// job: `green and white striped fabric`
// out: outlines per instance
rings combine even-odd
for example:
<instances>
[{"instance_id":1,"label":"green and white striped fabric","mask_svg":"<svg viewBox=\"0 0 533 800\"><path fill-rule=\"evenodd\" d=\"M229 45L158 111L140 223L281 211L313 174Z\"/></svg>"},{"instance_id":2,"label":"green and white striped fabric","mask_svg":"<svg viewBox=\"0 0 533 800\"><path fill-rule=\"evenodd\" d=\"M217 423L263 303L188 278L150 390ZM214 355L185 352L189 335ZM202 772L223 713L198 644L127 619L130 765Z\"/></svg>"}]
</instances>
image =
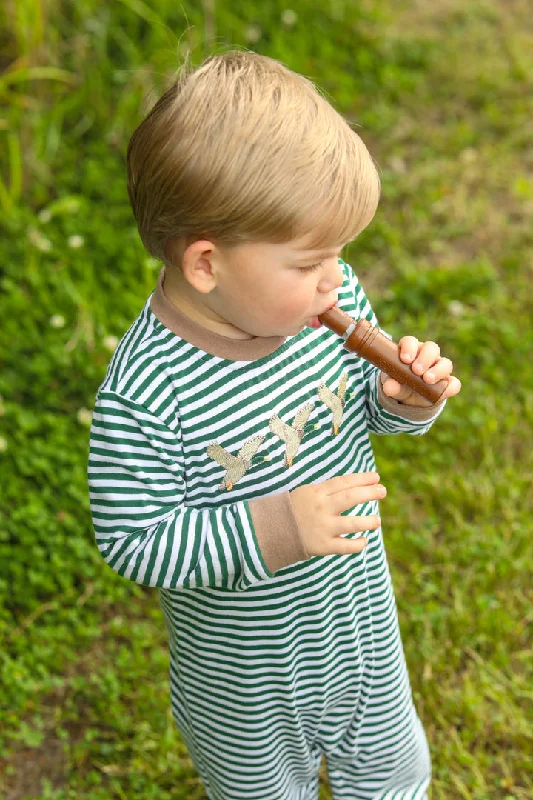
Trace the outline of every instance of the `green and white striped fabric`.
<instances>
[{"instance_id":1,"label":"green and white striped fabric","mask_svg":"<svg viewBox=\"0 0 533 800\"><path fill-rule=\"evenodd\" d=\"M207 352L179 335L179 314L172 330L157 319L149 301L118 346L96 400L91 431L89 474L92 513L98 547L106 562L123 577L159 589L170 639L172 703L175 719L212 800L317 800L317 766L325 753L334 799L423 800L429 781L429 759L424 734L412 703L381 530L364 532L369 546L360 554L305 558L295 533L288 492L303 484L321 482L334 476L376 469L369 433L425 433L443 408L410 419L378 390L378 370L343 347L340 338L327 329L306 328L263 357L239 361ZM348 265L341 261L345 280L339 292L339 306L356 318L376 320L364 292ZM350 509L349 514L378 514L378 504L373 502Z\"/></svg>"}]
</instances>

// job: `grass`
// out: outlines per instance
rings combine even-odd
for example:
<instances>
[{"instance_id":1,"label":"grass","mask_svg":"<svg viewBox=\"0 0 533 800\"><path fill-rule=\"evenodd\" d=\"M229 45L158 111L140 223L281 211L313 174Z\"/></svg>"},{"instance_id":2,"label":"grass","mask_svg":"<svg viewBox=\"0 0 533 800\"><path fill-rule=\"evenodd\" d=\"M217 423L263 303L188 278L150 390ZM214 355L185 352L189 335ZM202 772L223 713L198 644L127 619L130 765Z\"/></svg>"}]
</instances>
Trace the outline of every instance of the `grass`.
<instances>
[{"instance_id":1,"label":"grass","mask_svg":"<svg viewBox=\"0 0 533 800\"><path fill-rule=\"evenodd\" d=\"M115 344L152 290L158 267L142 250L127 201L124 162L127 138L187 49L196 63L215 48L243 45L277 58L317 81L344 115L358 124L380 167L384 192L377 218L345 255L360 277L384 327L397 337L407 333L438 341L463 383L463 390L427 437L374 438L379 470L389 492L382 511L405 648L416 702L429 738L434 768L432 800L529 800L533 797L531 524L533 472L532 262L533 161L531 153L533 42L527 3L514 0L435 1L292 2L293 22L281 3L205 4L164 0L119 0L113 3L24 0L7 4L1 29L0 94L6 113L0 132L5 154L0 175L1 270L0 475L0 611L2 698L0 709L0 794L8 800L202 799L204 793L169 713L165 632L155 593L118 579L101 561L92 543L85 477L89 410ZM331 798L324 775L320 800Z\"/></svg>"}]
</instances>

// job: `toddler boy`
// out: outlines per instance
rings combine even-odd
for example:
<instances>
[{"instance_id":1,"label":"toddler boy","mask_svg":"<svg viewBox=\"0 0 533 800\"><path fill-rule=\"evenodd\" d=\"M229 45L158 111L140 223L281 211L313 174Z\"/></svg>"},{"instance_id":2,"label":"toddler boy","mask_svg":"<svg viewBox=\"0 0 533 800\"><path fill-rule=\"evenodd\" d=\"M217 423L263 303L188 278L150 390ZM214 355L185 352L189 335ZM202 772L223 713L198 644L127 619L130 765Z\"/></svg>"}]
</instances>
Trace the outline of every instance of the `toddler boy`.
<instances>
[{"instance_id":1,"label":"toddler boy","mask_svg":"<svg viewBox=\"0 0 533 800\"><path fill-rule=\"evenodd\" d=\"M336 303L351 316L376 321L366 296L340 251L372 221L378 202L380 179L363 141L308 80L274 60L251 52L232 51L209 57L198 69L185 68L133 135L128 150L128 190L140 234L147 251L164 263L156 289L118 346L97 396L92 425L89 473L92 511L98 546L106 562L123 577L159 589L170 640L172 706L175 720L211 800L317 800L320 757L325 755L334 799L423 800L431 777L426 739L412 702L381 531L378 502L386 493L377 476L369 433L425 433L460 386L436 344L407 336L400 341L401 357L429 381L448 380L444 400L434 407L343 347L340 338L320 324L319 315Z\"/></svg>"}]
</instances>

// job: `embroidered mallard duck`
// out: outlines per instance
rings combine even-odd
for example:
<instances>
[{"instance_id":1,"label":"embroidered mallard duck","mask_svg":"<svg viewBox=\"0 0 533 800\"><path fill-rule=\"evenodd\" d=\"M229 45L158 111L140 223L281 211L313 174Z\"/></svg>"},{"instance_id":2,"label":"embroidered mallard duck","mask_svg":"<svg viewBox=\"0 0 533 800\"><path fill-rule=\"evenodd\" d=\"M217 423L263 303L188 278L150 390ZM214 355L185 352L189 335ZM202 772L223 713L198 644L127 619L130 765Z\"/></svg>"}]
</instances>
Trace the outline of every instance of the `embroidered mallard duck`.
<instances>
[{"instance_id":1,"label":"embroidered mallard duck","mask_svg":"<svg viewBox=\"0 0 533 800\"><path fill-rule=\"evenodd\" d=\"M255 454L264 440L265 436L256 436L246 441L236 456L233 455L223 448L217 441L206 448L208 456L226 469L226 473L220 486L220 488L230 491L233 487L246 473L252 467L252 459Z\"/></svg>"},{"instance_id":2,"label":"embroidered mallard duck","mask_svg":"<svg viewBox=\"0 0 533 800\"><path fill-rule=\"evenodd\" d=\"M333 418L332 423L332 431L334 435L337 435L341 424L345 402L345 398L348 373L344 372L341 377L336 395L323 383L319 385L318 394L323 403L332 411Z\"/></svg>"},{"instance_id":3,"label":"embroidered mallard duck","mask_svg":"<svg viewBox=\"0 0 533 800\"><path fill-rule=\"evenodd\" d=\"M269 426L272 432L277 436L285 443L286 447L285 457L283 466L291 467L294 459L297 453L304 435L304 427L314 407L314 403L307 403L298 410L291 426L282 421L277 415L273 415L270 419Z\"/></svg>"}]
</instances>

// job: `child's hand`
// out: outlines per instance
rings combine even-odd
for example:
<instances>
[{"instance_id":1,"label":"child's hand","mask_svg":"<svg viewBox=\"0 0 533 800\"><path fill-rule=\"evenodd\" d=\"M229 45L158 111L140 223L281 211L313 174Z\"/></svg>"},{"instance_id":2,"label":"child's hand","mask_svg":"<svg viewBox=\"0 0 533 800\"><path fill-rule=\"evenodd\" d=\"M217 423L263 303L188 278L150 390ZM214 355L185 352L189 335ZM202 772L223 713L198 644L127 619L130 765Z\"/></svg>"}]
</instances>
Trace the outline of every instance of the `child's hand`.
<instances>
[{"instance_id":1,"label":"child's hand","mask_svg":"<svg viewBox=\"0 0 533 800\"><path fill-rule=\"evenodd\" d=\"M422 377L428 384L435 383L442 379L448 381L448 386L440 399L445 399L458 394L461 389L461 382L455 377L451 375L453 365L449 358L440 358L440 348L436 343L431 341L420 343L415 337L405 336L399 342L399 352L401 360L405 363L411 363L412 372ZM404 385L382 372L381 377L383 390L386 395L406 405L427 407L432 405L429 401L423 398Z\"/></svg>"},{"instance_id":2,"label":"child's hand","mask_svg":"<svg viewBox=\"0 0 533 800\"><path fill-rule=\"evenodd\" d=\"M341 534L360 532L378 528L381 523L380 518L374 515L341 516L342 512L362 503L383 498L386 494L386 488L379 483L379 475L374 472L368 472L335 477L318 484L307 484L299 487L290 493L294 512L305 548L310 556L358 553L362 551L367 544L367 540L362 537L354 540L342 538Z\"/></svg>"}]
</instances>

